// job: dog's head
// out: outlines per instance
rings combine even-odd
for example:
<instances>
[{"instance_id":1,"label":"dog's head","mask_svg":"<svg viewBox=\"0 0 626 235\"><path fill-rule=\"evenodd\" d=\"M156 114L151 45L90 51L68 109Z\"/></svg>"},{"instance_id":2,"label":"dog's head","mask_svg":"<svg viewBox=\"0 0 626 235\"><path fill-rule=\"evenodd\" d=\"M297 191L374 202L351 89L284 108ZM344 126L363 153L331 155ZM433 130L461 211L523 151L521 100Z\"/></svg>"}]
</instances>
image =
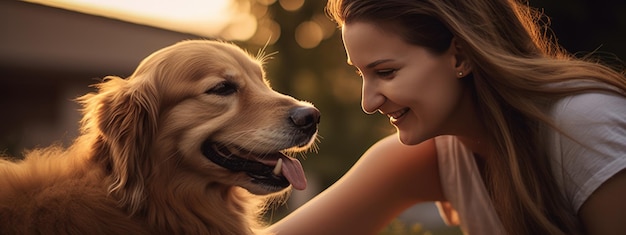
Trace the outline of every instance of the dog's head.
<instances>
[{"instance_id":1,"label":"dog's head","mask_svg":"<svg viewBox=\"0 0 626 235\"><path fill-rule=\"evenodd\" d=\"M142 195L143 186L149 177L164 172L178 172L188 179L206 183L205 186L215 184L240 186L255 194L270 194L286 188L291 184L295 189L303 189L307 184L299 161L284 154L305 150L315 141L320 112L309 103L300 101L272 90L265 76L261 61L249 55L235 45L207 40L192 40L179 43L156 52L145 59L128 79L110 77L99 86L99 93L86 96L81 99L86 106L84 124L85 130L98 130L103 149L95 151L108 152L107 162L116 180L111 190L136 190L129 195Z\"/></svg>"}]
</instances>

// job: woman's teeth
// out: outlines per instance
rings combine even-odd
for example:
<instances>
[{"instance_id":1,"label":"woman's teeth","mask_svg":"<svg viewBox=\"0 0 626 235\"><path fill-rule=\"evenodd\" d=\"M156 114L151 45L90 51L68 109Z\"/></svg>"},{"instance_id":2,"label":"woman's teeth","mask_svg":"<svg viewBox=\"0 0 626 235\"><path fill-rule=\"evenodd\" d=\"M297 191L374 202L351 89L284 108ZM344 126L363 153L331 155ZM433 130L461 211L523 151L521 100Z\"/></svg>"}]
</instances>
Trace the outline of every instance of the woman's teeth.
<instances>
[{"instance_id":1,"label":"woman's teeth","mask_svg":"<svg viewBox=\"0 0 626 235\"><path fill-rule=\"evenodd\" d=\"M408 112L408 108L395 112L391 113L390 112L387 116L392 120L396 120L398 119Z\"/></svg>"}]
</instances>

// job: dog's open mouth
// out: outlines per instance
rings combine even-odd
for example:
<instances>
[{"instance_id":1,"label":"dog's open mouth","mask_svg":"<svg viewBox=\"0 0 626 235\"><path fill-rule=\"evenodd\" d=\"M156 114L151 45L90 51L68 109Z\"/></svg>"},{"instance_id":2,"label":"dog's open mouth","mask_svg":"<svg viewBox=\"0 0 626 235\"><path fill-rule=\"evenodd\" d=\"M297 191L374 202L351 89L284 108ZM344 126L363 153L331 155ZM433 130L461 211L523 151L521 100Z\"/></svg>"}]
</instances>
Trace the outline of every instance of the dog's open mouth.
<instances>
[{"instance_id":1,"label":"dog's open mouth","mask_svg":"<svg viewBox=\"0 0 626 235\"><path fill-rule=\"evenodd\" d=\"M255 154L237 147L230 147L213 142L205 141L201 148L203 155L216 164L229 170L237 172L244 172L249 176L253 178L253 182L266 185L283 188L287 187L291 184L295 189L302 190L306 188L306 180L301 163L296 159L287 156L280 152L261 154Z\"/></svg>"}]
</instances>

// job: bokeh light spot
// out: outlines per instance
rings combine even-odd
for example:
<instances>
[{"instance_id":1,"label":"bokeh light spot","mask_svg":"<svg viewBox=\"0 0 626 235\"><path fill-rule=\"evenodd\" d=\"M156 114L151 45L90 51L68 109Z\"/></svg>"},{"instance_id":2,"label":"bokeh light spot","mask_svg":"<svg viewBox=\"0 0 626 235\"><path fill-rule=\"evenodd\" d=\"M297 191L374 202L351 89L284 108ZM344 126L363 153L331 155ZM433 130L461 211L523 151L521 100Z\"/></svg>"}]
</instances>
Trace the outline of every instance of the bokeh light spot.
<instances>
[{"instance_id":1,"label":"bokeh light spot","mask_svg":"<svg viewBox=\"0 0 626 235\"><path fill-rule=\"evenodd\" d=\"M308 49L317 47L323 38L323 32L320 26L316 22L312 21L306 21L298 25L295 31L295 39L300 47Z\"/></svg>"},{"instance_id":2,"label":"bokeh light spot","mask_svg":"<svg viewBox=\"0 0 626 235\"><path fill-rule=\"evenodd\" d=\"M253 36L257 30L257 21L256 17L250 14L241 14L232 20L232 24L227 27L222 33L222 36L227 40L236 40L243 41L247 40Z\"/></svg>"},{"instance_id":3,"label":"bokeh light spot","mask_svg":"<svg viewBox=\"0 0 626 235\"><path fill-rule=\"evenodd\" d=\"M323 39L327 39L331 37L337 30L337 25L329 19L326 15L322 14L316 14L313 18L312 20L317 23L320 27L323 33Z\"/></svg>"},{"instance_id":4,"label":"bokeh light spot","mask_svg":"<svg viewBox=\"0 0 626 235\"><path fill-rule=\"evenodd\" d=\"M271 45L275 44L278 39L280 38L281 34L281 29L280 25L276 22L270 19L263 19L259 22L257 30L253 37L249 39L249 42L253 43L253 44L262 46L263 45Z\"/></svg>"},{"instance_id":5,"label":"bokeh light spot","mask_svg":"<svg viewBox=\"0 0 626 235\"><path fill-rule=\"evenodd\" d=\"M275 0L257 0L258 3L268 6L273 4L277 1Z\"/></svg>"},{"instance_id":6,"label":"bokeh light spot","mask_svg":"<svg viewBox=\"0 0 626 235\"><path fill-rule=\"evenodd\" d=\"M279 3L284 10L289 11L296 11L300 9L304 4L304 0L279 0Z\"/></svg>"}]
</instances>

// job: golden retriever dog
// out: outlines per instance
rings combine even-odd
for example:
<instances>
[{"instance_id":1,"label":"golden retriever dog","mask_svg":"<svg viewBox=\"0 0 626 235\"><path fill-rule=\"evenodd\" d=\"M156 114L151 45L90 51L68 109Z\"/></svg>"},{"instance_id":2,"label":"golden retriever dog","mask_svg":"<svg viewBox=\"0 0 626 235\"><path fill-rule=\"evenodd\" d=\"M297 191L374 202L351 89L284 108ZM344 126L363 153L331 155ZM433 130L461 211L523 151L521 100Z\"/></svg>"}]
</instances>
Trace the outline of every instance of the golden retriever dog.
<instances>
[{"instance_id":1,"label":"golden retriever dog","mask_svg":"<svg viewBox=\"0 0 626 235\"><path fill-rule=\"evenodd\" d=\"M308 148L315 142L320 113L313 105L279 93L271 89L264 73L262 59L251 56L233 44L208 40L189 40L161 49L143 60L133 74L127 79L110 76L97 86L97 92L82 96L78 100L84 107L80 135L69 148L51 147L26 152L24 160L0 160L0 234L226 234L233 235L260 234L264 225L261 218L267 201L285 194L290 188L301 189L307 187L302 165L292 156Z\"/></svg>"}]
</instances>

